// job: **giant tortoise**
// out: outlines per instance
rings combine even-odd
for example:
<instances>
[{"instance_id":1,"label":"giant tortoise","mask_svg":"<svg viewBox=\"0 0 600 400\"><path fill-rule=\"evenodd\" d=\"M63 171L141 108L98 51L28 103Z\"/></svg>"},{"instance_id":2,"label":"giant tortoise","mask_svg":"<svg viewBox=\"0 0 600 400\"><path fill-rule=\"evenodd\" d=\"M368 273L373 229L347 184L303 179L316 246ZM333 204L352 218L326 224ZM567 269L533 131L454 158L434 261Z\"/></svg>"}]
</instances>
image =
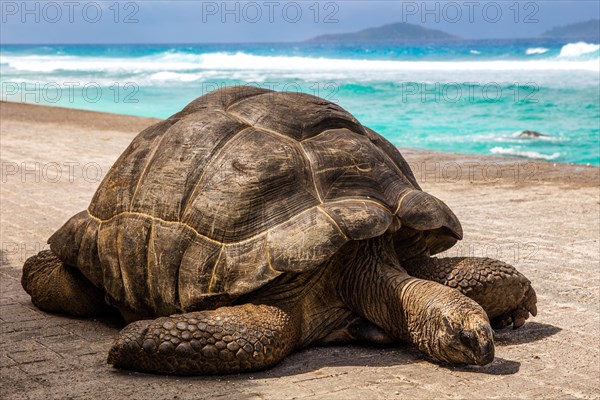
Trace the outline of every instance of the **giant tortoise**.
<instances>
[{"instance_id":1,"label":"giant tortoise","mask_svg":"<svg viewBox=\"0 0 600 400\"><path fill-rule=\"evenodd\" d=\"M422 190L399 151L379 134L364 126L340 106L315 96L236 86L224 88L197 98L177 114L140 132L108 172L87 209L75 215L47 240L51 247L26 260L21 282L36 306L44 310L88 317L116 308L128 323L109 351L108 364L144 372L174 374L216 374L260 370L275 365L293 351L315 344L363 342L377 344L408 342L441 362L485 365L494 359L493 327L521 326L530 314L536 315L536 295L528 280L511 266L493 259L468 257L436 258L432 256L453 246L462 236L461 224L445 203Z\"/></svg>"}]
</instances>

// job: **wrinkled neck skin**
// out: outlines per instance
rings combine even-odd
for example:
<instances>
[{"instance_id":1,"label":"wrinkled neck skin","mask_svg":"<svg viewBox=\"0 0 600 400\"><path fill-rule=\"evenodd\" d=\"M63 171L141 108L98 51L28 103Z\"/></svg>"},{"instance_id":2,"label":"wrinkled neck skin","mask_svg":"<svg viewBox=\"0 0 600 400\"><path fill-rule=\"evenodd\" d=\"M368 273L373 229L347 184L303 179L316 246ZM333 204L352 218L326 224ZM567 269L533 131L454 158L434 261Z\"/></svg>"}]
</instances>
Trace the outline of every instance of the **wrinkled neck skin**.
<instances>
[{"instance_id":1,"label":"wrinkled neck skin","mask_svg":"<svg viewBox=\"0 0 600 400\"><path fill-rule=\"evenodd\" d=\"M417 319L405 310L407 302L411 302L410 296L414 295L411 286L417 282L402 269L394 251L391 237L385 235L367 241L357 242L349 251L339 255L333 262L339 275L336 290L342 301L346 305L356 313L364 317L384 329L391 336L400 340L411 340L409 324L418 324Z\"/></svg>"},{"instance_id":2,"label":"wrinkled neck skin","mask_svg":"<svg viewBox=\"0 0 600 400\"><path fill-rule=\"evenodd\" d=\"M390 237L385 236L368 240L350 242L340 249L336 255L324 265L308 273L283 277L270 285L248 301L275 305L298 316L301 334L301 339L298 347L304 347L326 336L352 314L361 315L382 328L389 334L397 339L406 340L410 339L406 325L408 318L401 305L399 298L408 287L411 278L401 267L396 258Z\"/></svg>"}]
</instances>

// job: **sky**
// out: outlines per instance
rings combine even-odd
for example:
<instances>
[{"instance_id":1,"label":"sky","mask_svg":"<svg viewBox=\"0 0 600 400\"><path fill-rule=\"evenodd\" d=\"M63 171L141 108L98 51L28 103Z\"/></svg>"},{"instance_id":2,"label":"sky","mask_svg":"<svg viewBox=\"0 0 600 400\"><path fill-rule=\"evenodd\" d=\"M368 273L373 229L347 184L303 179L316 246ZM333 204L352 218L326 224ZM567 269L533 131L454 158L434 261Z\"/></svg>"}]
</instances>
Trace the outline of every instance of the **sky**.
<instances>
[{"instance_id":1,"label":"sky","mask_svg":"<svg viewBox=\"0 0 600 400\"><path fill-rule=\"evenodd\" d=\"M0 0L0 44L75 44L152 43L294 42L302 41L321 34L351 32L395 22L406 22L444 31L466 39L509 38L534 37L553 27L600 18L600 0L542 1L511 0L481 1L470 0L460 1L280 1L271 0L247 1L103 1L69 0L18 1Z\"/></svg>"}]
</instances>

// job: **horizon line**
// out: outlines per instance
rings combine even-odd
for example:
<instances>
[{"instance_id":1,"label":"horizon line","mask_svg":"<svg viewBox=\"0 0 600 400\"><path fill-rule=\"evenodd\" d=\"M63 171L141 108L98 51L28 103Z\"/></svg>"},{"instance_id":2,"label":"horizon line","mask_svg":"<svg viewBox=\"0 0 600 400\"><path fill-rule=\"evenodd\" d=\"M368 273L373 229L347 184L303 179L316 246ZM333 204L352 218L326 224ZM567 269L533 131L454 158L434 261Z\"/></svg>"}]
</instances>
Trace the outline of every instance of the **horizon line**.
<instances>
[{"instance_id":1,"label":"horizon line","mask_svg":"<svg viewBox=\"0 0 600 400\"><path fill-rule=\"evenodd\" d=\"M348 41L314 42L310 39L301 41L282 41L274 42L266 41L230 42L130 42L115 42L61 43L49 43L37 42L25 43L21 42L5 43L0 42L0 47L5 46L24 46L28 45L35 46L84 46L88 45L109 46L128 46L151 45L175 45L179 46L190 45L253 45L251 44L268 45L299 44L304 45L339 45L368 44L406 44L421 43L472 42L495 41L543 40L576 40L580 41L587 40L594 40L600 44L600 37L548 37L538 36L536 37L500 38L462 38L458 37L454 38L434 39L414 39L403 41L387 41L383 40Z\"/></svg>"}]
</instances>

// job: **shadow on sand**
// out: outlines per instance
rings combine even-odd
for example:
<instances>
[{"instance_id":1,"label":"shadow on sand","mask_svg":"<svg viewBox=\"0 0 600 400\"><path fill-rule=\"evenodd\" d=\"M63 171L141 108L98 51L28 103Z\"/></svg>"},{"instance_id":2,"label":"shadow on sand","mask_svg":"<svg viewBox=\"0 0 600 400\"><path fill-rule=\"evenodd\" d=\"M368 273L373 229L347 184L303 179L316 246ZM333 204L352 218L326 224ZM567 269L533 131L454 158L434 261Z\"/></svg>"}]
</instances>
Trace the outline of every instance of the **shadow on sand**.
<instances>
[{"instance_id":1,"label":"shadow on sand","mask_svg":"<svg viewBox=\"0 0 600 400\"><path fill-rule=\"evenodd\" d=\"M385 367L397 365L406 365L422 362L429 362L444 370L491 375L512 375L519 371L521 362L496 357L492 363L485 366L464 365L465 366L442 363L427 356L408 344L398 344L393 346L343 345L320 347L311 347L292 354L285 359L281 364L267 371L229 375L188 377L185 379L202 380L218 380L241 381L252 379L267 379L298 375L314 372L317 376L308 379L319 379L319 370L328 367ZM528 322L521 328L514 330L510 328L495 331L495 342L497 346L515 345L529 343L544 339L560 332L561 328L547 324L535 322ZM116 316L102 318L102 322L116 328L123 323ZM113 373L131 377L148 375L113 368Z\"/></svg>"},{"instance_id":2,"label":"shadow on sand","mask_svg":"<svg viewBox=\"0 0 600 400\"><path fill-rule=\"evenodd\" d=\"M462 366L438 362L409 345L401 345L393 347L382 348L353 346L318 348L311 348L288 357L281 365L270 372L267 376L276 377L296 375L319 370L326 367L339 366L349 367L353 366L360 367L385 367L399 365L406 365L423 362L429 362L441 368L446 370L495 375L509 375L517 373L521 363L496 357L491 364L484 366Z\"/></svg>"},{"instance_id":3,"label":"shadow on sand","mask_svg":"<svg viewBox=\"0 0 600 400\"><path fill-rule=\"evenodd\" d=\"M209 380L219 379L228 380L266 379L297 375L318 371L323 368L339 366L350 367L384 367L398 365L405 365L425 361L433 363L446 370L493 375L511 375L518 372L521 364L516 361L508 360L498 357L490 364L485 366L459 366L450 364L440 363L425 355L409 345L402 344L397 346L381 347L347 345L343 346L313 347L297 352L289 356L279 365L267 371L229 375L217 377L190 377L190 379ZM537 341L558 333L561 329L552 325L534 322L529 322L517 330L507 329L496 331L495 340L498 346L521 344ZM144 376L144 374L114 369L114 373L132 376Z\"/></svg>"},{"instance_id":4,"label":"shadow on sand","mask_svg":"<svg viewBox=\"0 0 600 400\"><path fill-rule=\"evenodd\" d=\"M250 379L267 379L294 376L298 376L312 372L309 380L329 377L330 373L320 373L321 369L335 367L387 367L424 362L429 362L436 365L443 370L492 375L511 375L518 372L521 364L516 361L507 360L497 356L491 364L484 366L459 366L450 364L440 363L424 355L417 350L407 345L393 348L382 348L351 346L312 347L290 355L280 365L265 371L227 375L209 376L195 376L185 377L186 380L209 380L246 381ZM112 373L119 375L125 375L131 378L149 376L145 374L113 368Z\"/></svg>"},{"instance_id":5,"label":"shadow on sand","mask_svg":"<svg viewBox=\"0 0 600 400\"><path fill-rule=\"evenodd\" d=\"M249 379L269 379L313 373L308 379L318 379L330 376L330 374L324 373L320 377L320 370L329 367L385 367L425 362L429 362L444 370L471 373L502 376L516 374L519 370L522 363L497 357L491 364L484 366L464 366L441 363L425 355L409 345L401 345L390 347L378 347L347 345L343 346L313 347L294 353L286 358L281 364L267 371L217 376L207 376L185 377L191 380L247 381ZM113 373L133 377L142 377L148 375L113 368ZM546 336L538 336L530 341L539 340L555 333L560 330L545 329ZM520 341L507 342L507 336L516 332L515 330L503 335L504 345L509 343L516 344ZM536 324L548 327L545 324Z\"/></svg>"},{"instance_id":6,"label":"shadow on sand","mask_svg":"<svg viewBox=\"0 0 600 400\"><path fill-rule=\"evenodd\" d=\"M518 329L514 330L510 327L502 330L495 331L495 343L499 346L524 344L538 341L554 335L561 331L562 329L553 325L536 322L529 322Z\"/></svg>"}]
</instances>

